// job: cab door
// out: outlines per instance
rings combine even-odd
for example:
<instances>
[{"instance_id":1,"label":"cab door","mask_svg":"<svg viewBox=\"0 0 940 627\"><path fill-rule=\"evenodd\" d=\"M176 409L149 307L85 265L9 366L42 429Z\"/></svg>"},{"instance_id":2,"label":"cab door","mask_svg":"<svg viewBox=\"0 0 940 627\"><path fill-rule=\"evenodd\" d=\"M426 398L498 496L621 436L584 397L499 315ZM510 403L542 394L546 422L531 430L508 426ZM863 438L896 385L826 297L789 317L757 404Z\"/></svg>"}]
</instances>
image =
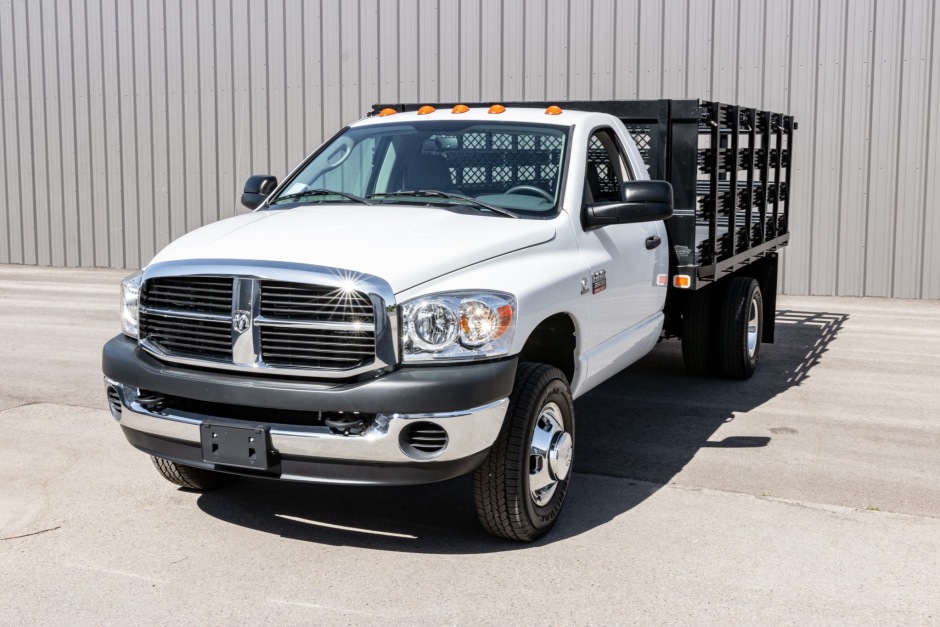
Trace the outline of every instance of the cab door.
<instances>
[{"instance_id":1,"label":"cab door","mask_svg":"<svg viewBox=\"0 0 940 627\"><path fill-rule=\"evenodd\" d=\"M589 377L622 363L623 353L630 351L638 335L645 345L653 333L653 343L658 337L662 323L661 314L666 292L664 278L657 278L668 265L665 224L661 221L604 226L600 228L584 229L584 220L578 233L580 249L589 268L590 327L586 343L589 355ZM582 210L590 203L600 204L621 202L621 183L633 178L626 155L617 134L611 127L600 127L589 133Z\"/></svg>"}]
</instances>

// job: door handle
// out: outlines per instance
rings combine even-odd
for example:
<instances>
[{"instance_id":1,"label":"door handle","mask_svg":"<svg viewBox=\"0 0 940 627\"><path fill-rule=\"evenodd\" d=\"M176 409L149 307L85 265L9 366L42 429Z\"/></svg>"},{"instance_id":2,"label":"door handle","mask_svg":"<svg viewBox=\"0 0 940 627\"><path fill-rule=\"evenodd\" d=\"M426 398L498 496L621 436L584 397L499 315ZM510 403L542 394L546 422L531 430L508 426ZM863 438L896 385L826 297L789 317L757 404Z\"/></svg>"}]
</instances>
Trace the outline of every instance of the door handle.
<instances>
[{"instance_id":1,"label":"door handle","mask_svg":"<svg viewBox=\"0 0 940 627\"><path fill-rule=\"evenodd\" d=\"M646 248L650 250L654 249L661 244L661 238L658 236L650 236L645 240Z\"/></svg>"}]
</instances>

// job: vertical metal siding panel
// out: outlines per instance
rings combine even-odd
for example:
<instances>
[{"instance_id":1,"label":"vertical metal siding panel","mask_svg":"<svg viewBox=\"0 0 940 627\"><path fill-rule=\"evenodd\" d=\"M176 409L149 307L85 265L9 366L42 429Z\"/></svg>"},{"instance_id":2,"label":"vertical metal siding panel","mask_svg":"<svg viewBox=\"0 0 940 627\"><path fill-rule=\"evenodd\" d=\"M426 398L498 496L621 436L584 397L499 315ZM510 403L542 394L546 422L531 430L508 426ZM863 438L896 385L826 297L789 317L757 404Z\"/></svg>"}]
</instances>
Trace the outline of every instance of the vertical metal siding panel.
<instances>
[{"instance_id":1,"label":"vertical metal siding panel","mask_svg":"<svg viewBox=\"0 0 940 627\"><path fill-rule=\"evenodd\" d=\"M417 25L418 31L417 40L419 52L415 69L418 76L418 100L422 102L435 102L439 100L439 26L438 1L422 0L417 4Z\"/></svg>"},{"instance_id":2,"label":"vertical metal siding panel","mask_svg":"<svg viewBox=\"0 0 940 627\"><path fill-rule=\"evenodd\" d=\"M114 42L117 59L118 90L117 95L119 114L118 140L120 148L121 195L120 205L123 233L124 266L136 268L141 266L139 250L139 225L140 207L138 195L139 185L138 167L139 163L137 140L137 127L135 93L136 60L135 56L133 22L130 3L116 1L113 9L116 21L116 29Z\"/></svg>"},{"instance_id":3,"label":"vertical metal siding panel","mask_svg":"<svg viewBox=\"0 0 940 627\"><path fill-rule=\"evenodd\" d=\"M871 161L869 175L869 189L865 295L874 296L890 296L891 289L894 235L894 215L896 198L897 174L896 168L899 144L898 109L901 83L902 3L877 2L876 6L873 92Z\"/></svg>"},{"instance_id":4,"label":"vertical metal siding panel","mask_svg":"<svg viewBox=\"0 0 940 627\"><path fill-rule=\"evenodd\" d=\"M638 26L639 30L638 45L639 62L638 67L638 98L645 99L654 99L659 98L662 90L662 56L663 4L656 0L640 0Z\"/></svg>"},{"instance_id":5,"label":"vertical metal siding panel","mask_svg":"<svg viewBox=\"0 0 940 627\"><path fill-rule=\"evenodd\" d=\"M686 67L689 35L688 6L687 2L668 2L663 5L664 16L663 22L662 49L663 53L662 66L662 89L661 98L686 98L687 71Z\"/></svg>"},{"instance_id":6,"label":"vertical metal siding panel","mask_svg":"<svg viewBox=\"0 0 940 627\"><path fill-rule=\"evenodd\" d=\"M305 115L304 104L304 65L307 60L304 56L303 46L306 35L302 24L303 6L302 0L287 0L284 12L284 28L283 37L285 48L285 92L286 114L284 122L286 130L286 158L288 171L306 155L306 149L304 134ZM220 79L219 99L224 99ZM222 80L221 62L217 74Z\"/></svg>"},{"instance_id":7,"label":"vertical metal siding panel","mask_svg":"<svg viewBox=\"0 0 940 627\"><path fill-rule=\"evenodd\" d=\"M612 99L614 94L615 40L614 22L615 8L614 0L594 0L592 6L592 14L591 35L588 40L591 52L591 85L590 89L591 97L595 99Z\"/></svg>"},{"instance_id":8,"label":"vertical metal siding panel","mask_svg":"<svg viewBox=\"0 0 940 627\"><path fill-rule=\"evenodd\" d=\"M893 273L890 296L902 298L917 298L920 292L921 233L924 225L922 212L926 153L925 131L928 119L929 58L932 4L929 0L908 0L904 5L907 13L902 17L906 28L902 34L903 48L903 76L900 95L897 177L897 196L894 204L895 220L894 247L892 263Z\"/></svg>"},{"instance_id":9,"label":"vertical metal siding panel","mask_svg":"<svg viewBox=\"0 0 940 627\"><path fill-rule=\"evenodd\" d=\"M187 162L184 141L192 123L187 124L184 108L183 57L181 0L166 0L166 31L168 128L168 161L170 173L168 178L169 206L169 239L174 240L187 232L186 217L186 178L189 171Z\"/></svg>"},{"instance_id":10,"label":"vertical metal siding panel","mask_svg":"<svg viewBox=\"0 0 940 627\"><path fill-rule=\"evenodd\" d=\"M244 180L238 180L235 169L236 155L236 96L234 76L234 66L235 46L241 47L241 42L236 40L233 30L234 18L233 3L216 1L215 6L215 31L216 89L215 118L217 137L216 169L217 173L216 189L218 194L219 218L223 219L234 215L238 212L240 193ZM298 76L295 81L299 89L302 89L303 76ZM299 129L297 133L302 143L302 133ZM298 19L297 28L302 27Z\"/></svg>"},{"instance_id":11,"label":"vertical metal siding panel","mask_svg":"<svg viewBox=\"0 0 940 627\"><path fill-rule=\"evenodd\" d=\"M844 26L845 7L843 1L830 1L819 3L819 48L817 56L817 71L815 107L817 132L809 140L814 143L814 160L812 178L814 189L814 209L809 243L809 292L815 294L833 295L836 291L836 256L839 227L835 220L839 201L838 186L833 183L837 180L841 157L839 143L833 139L838 136L842 121Z\"/></svg>"},{"instance_id":12,"label":"vertical metal siding panel","mask_svg":"<svg viewBox=\"0 0 940 627\"><path fill-rule=\"evenodd\" d=\"M152 99L151 109L153 168L153 188L152 245L155 254L170 241L170 215L172 207L170 191L171 177L170 143L169 106L168 52L167 47L166 0L149 3L145 26L150 32L149 56L151 65L150 80L150 88Z\"/></svg>"},{"instance_id":13,"label":"vertical metal siding panel","mask_svg":"<svg viewBox=\"0 0 940 627\"><path fill-rule=\"evenodd\" d=\"M417 0L399 0L399 21L398 25L399 59L399 76L400 90L399 95L402 102L415 102L419 100L419 87L417 83L418 67L419 41L420 34L418 31ZM337 126L332 130L338 130Z\"/></svg>"},{"instance_id":14,"label":"vertical metal siding panel","mask_svg":"<svg viewBox=\"0 0 940 627\"><path fill-rule=\"evenodd\" d=\"M110 234L112 222L108 188L111 180L107 175L110 171L107 159L106 128L110 120L109 113L106 109L105 90L106 90L102 56L103 20L100 0L88 0L85 27L87 31L88 51L89 127L91 156L89 176L93 177L91 203L91 210L96 215L94 240L95 258L95 265L102 267L113 267L122 265L119 260L112 257L110 243Z\"/></svg>"},{"instance_id":15,"label":"vertical metal siding panel","mask_svg":"<svg viewBox=\"0 0 940 627\"><path fill-rule=\"evenodd\" d=\"M737 91L733 102L744 106L755 107L760 105L762 93L762 82L764 73L763 60L766 43L763 30L764 18L764 4L756 2L741 2L737 27L739 43L737 54ZM777 28L785 28L787 24L777 24ZM784 111L781 109L773 109L773 111Z\"/></svg>"},{"instance_id":16,"label":"vertical metal siding panel","mask_svg":"<svg viewBox=\"0 0 940 627\"><path fill-rule=\"evenodd\" d=\"M366 115L374 103L378 102L378 35L377 12L378 0L361 0L360 8L359 44L360 54L359 81L359 109L356 114L360 118Z\"/></svg>"},{"instance_id":17,"label":"vertical metal siding panel","mask_svg":"<svg viewBox=\"0 0 940 627\"><path fill-rule=\"evenodd\" d=\"M61 161L63 132L59 122L60 90L58 59L56 52L58 41L56 34L56 4L42 3L35 7L37 26L42 35L40 39L39 62L42 66L41 73L44 114L43 118L44 150L43 176L39 180L39 186L48 188L46 206L37 209L41 213L44 209L46 213L45 231L40 231L40 250L45 249L45 261L41 261L41 265L65 266L65 239L62 188L62 172Z\"/></svg>"},{"instance_id":18,"label":"vertical metal siding panel","mask_svg":"<svg viewBox=\"0 0 940 627\"><path fill-rule=\"evenodd\" d=\"M9 220L10 204L7 200L7 189L11 184L12 179L8 178L7 167L7 152L9 145L7 139L9 132L7 128L5 112L13 108L13 104L8 98L6 93L10 90L7 83L9 75L6 71L3 60L4 50L4 42L6 38L3 22L8 10L8 3L0 1L0 263L11 263L10 244L11 234Z\"/></svg>"},{"instance_id":19,"label":"vertical metal siding panel","mask_svg":"<svg viewBox=\"0 0 940 627\"><path fill-rule=\"evenodd\" d=\"M250 0L248 4L248 18L245 36L251 39L248 57L249 79L246 86L249 99L249 149L246 154L248 161L248 170L251 174L273 173L270 148L268 100L269 96L268 87L268 32L267 25L268 19L267 4L266 0ZM334 35L339 25L334 24L332 28ZM338 113L338 102L332 109ZM335 56L338 45L332 50ZM335 90L338 95L338 83Z\"/></svg>"},{"instance_id":20,"label":"vertical metal siding panel","mask_svg":"<svg viewBox=\"0 0 940 627\"><path fill-rule=\"evenodd\" d=\"M921 285L920 298L933 299L940 299L940 213L937 209L936 199L940 196L940 116L937 111L940 106L940 12L934 5L932 25L930 92L929 96L931 105L929 124L925 130L927 135L926 180L924 199L921 209L924 223L921 248Z\"/></svg>"},{"instance_id":21,"label":"vertical metal siding panel","mask_svg":"<svg viewBox=\"0 0 940 627\"><path fill-rule=\"evenodd\" d=\"M502 35L501 47L503 60L501 97L505 100L522 100L524 95L525 29L525 17L524 12L525 6L523 0L510 0L503 3L503 13L501 21Z\"/></svg>"},{"instance_id":22,"label":"vertical metal siding panel","mask_svg":"<svg viewBox=\"0 0 940 627\"><path fill-rule=\"evenodd\" d=\"M89 46L88 31L86 27L87 7L84 0L77 0L70 4L71 16L72 47L74 92L75 96L74 107L76 177L75 182L76 191L75 202L78 213L79 251L79 264L83 266L97 266L96 235L99 222L104 220L98 216L98 205L95 201L93 192L94 180L92 174L93 158L91 124L92 116L90 74L88 50ZM0 26L4 21L0 15Z\"/></svg>"},{"instance_id":23,"label":"vertical metal siding panel","mask_svg":"<svg viewBox=\"0 0 940 627\"><path fill-rule=\"evenodd\" d=\"M399 73L398 24L399 14L397 6L397 0L386 0L378 3L379 57L379 73L378 97L379 103L390 103L399 102Z\"/></svg>"},{"instance_id":24,"label":"vertical metal siding panel","mask_svg":"<svg viewBox=\"0 0 940 627\"><path fill-rule=\"evenodd\" d=\"M218 136L219 120L217 116L217 98L216 35L217 28L213 0L203 0L197 4L197 38L199 70L198 75L198 113L199 127L196 132L199 137L199 153L200 175L196 181L198 189L195 199L198 204L194 211L199 217L200 225L217 221L220 217L220 201L218 185Z\"/></svg>"},{"instance_id":25,"label":"vertical metal siding panel","mask_svg":"<svg viewBox=\"0 0 940 627\"><path fill-rule=\"evenodd\" d=\"M481 46L481 13L480 4L475 0L461 0L460 7L461 31L460 35L461 67L460 99L467 101L478 101L482 100L481 89L481 63L482 59Z\"/></svg>"},{"instance_id":26,"label":"vertical metal siding panel","mask_svg":"<svg viewBox=\"0 0 940 627\"><path fill-rule=\"evenodd\" d=\"M569 100L568 81L568 17L569 5L568 0L548 0L547 19L547 45L546 100Z\"/></svg>"},{"instance_id":27,"label":"vertical metal siding panel","mask_svg":"<svg viewBox=\"0 0 940 627\"><path fill-rule=\"evenodd\" d=\"M125 240L124 190L126 183L124 179L124 155L122 151L121 136L123 117L120 88L120 54L118 43L116 4L114 0L103 0L100 6L101 16L101 45L103 81L103 133L105 137L105 152L103 160L107 167L106 174L103 180L107 183L99 196L106 200L109 217L109 244L110 264L114 267L126 267Z\"/></svg>"},{"instance_id":28,"label":"vertical metal siding panel","mask_svg":"<svg viewBox=\"0 0 940 627\"><path fill-rule=\"evenodd\" d=\"M3 241L3 262L22 263L20 204L18 190L15 184L19 177L18 169L19 157L17 148L18 126L16 122L16 109L17 111L13 41L12 4L8 1L0 2L0 87L2 99L0 110L0 151L2 158L0 201L2 205L2 216L0 224L4 231L0 236Z\"/></svg>"},{"instance_id":29,"label":"vertical metal siding panel","mask_svg":"<svg viewBox=\"0 0 940 627\"><path fill-rule=\"evenodd\" d=\"M458 2L445 0L439 6L440 32L440 47L439 66L440 78L439 87L441 100L446 102L460 100L461 72L462 51L460 43L463 28L460 22L460 6Z\"/></svg>"},{"instance_id":30,"label":"vertical metal siding panel","mask_svg":"<svg viewBox=\"0 0 940 627\"><path fill-rule=\"evenodd\" d=\"M789 67L791 34L790 29L790 2L766 2L763 18L764 24L760 25L762 37L755 45L761 45L763 50L761 71L759 79L762 91L759 98L753 103L739 103L748 106L756 106L763 109L791 114L789 99Z\"/></svg>"},{"instance_id":31,"label":"vertical metal siding panel","mask_svg":"<svg viewBox=\"0 0 940 627\"><path fill-rule=\"evenodd\" d=\"M615 35L613 45L615 71L614 82L614 98L621 99L637 98L637 75L639 50L638 33L638 22L639 0L619 0L615 6Z\"/></svg>"},{"instance_id":32,"label":"vertical metal siding panel","mask_svg":"<svg viewBox=\"0 0 940 627\"><path fill-rule=\"evenodd\" d=\"M359 50L359 8L358 3L348 2L340 2L340 22L339 35L340 49L339 62L341 66L341 107L340 116L342 126L351 123L362 117L361 107L359 101L359 86L360 82L359 69L360 65Z\"/></svg>"},{"instance_id":33,"label":"vertical metal siding panel","mask_svg":"<svg viewBox=\"0 0 940 627\"><path fill-rule=\"evenodd\" d=\"M546 23L547 15L545 2L541 0L525 0L524 9L524 23L522 27L525 41L524 56L523 98L527 100L544 100L546 96L545 92L546 70L546 46L547 42Z\"/></svg>"},{"instance_id":34,"label":"vertical metal siding panel","mask_svg":"<svg viewBox=\"0 0 940 627\"><path fill-rule=\"evenodd\" d=\"M303 53L305 57L304 82L305 138L305 151L309 152L316 148L322 141L323 135L323 123L322 56L323 52L321 30L322 26L321 17L321 6L319 2L304 2L304 30L307 34L303 40L304 46Z\"/></svg>"},{"instance_id":35,"label":"vertical metal siding panel","mask_svg":"<svg viewBox=\"0 0 940 627\"><path fill-rule=\"evenodd\" d=\"M807 294L809 287L810 230L814 214L812 179L814 164L813 139L819 131L816 121L815 108L815 96L817 57L817 2L813 0L795 0L793 4L793 38L790 94L791 100L790 113L796 117L800 125L795 142L792 171L795 183L790 207L796 217L790 227L791 239L782 260L781 282L784 292L792 294Z\"/></svg>"},{"instance_id":36,"label":"vertical metal siding panel","mask_svg":"<svg viewBox=\"0 0 940 627\"><path fill-rule=\"evenodd\" d=\"M483 100L494 101L503 99L502 90L502 73L503 57L501 32L502 20L495 16L500 16L501 0L480 0L482 20L481 27L481 96Z\"/></svg>"},{"instance_id":37,"label":"vertical metal siding panel","mask_svg":"<svg viewBox=\"0 0 940 627\"><path fill-rule=\"evenodd\" d=\"M19 175L17 182L21 202L18 207L20 216L23 263L33 265L37 264L35 201L29 201L34 195L34 177L33 118L34 114L30 81L30 61L29 57L27 4L23 2L14 2L13 11L14 33L14 79L16 83L16 107L17 115Z\"/></svg>"},{"instance_id":38,"label":"vertical metal siding panel","mask_svg":"<svg viewBox=\"0 0 940 627\"><path fill-rule=\"evenodd\" d=\"M31 113L29 131L31 148L31 161L32 179L28 182L30 202L23 209L31 213L34 227L35 263L39 265L49 265L51 260L49 240L50 223L48 174L46 122L48 117L44 78L43 53L44 48L40 5L27 2L26 6L24 35L27 55L24 65L27 73L29 101L25 102Z\"/></svg>"},{"instance_id":39,"label":"vertical metal siding panel","mask_svg":"<svg viewBox=\"0 0 940 627\"><path fill-rule=\"evenodd\" d=\"M184 123L183 147L186 167L184 177L180 182L185 189L184 206L185 231L189 232L203 225L202 206L202 165L201 160L202 122L200 115L202 60L200 56L198 3L181 2L181 40L183 65L182 66L182 100Z\"/></svg>"},{"instance_id":40,"label":"vertical metal siding panel","mask_svg":"<svg viewBox=\"0 0 940 627\"><path fill-rule=\"evenodd\" d=\"M570 3L569 11L570 15L568 37L569 72L568 79L568 98L576 100L586 100L591 99L592 70L591 65L591 33L592 23L591 14L593 2Z\"/></svg>"},{"instance_id":41,"label":"vertical metal siding panel","mask_svg":"<svg viewBox=\"0 0 940 627\"><path fill-rule=\"evenodd\" d=\"M713 25L714 25L713 37L712 98L722 102L736 102L738 79L737 53L739 36L738 27L738 0L716 0L714 7Z\"/></svg>"},{"instance_id":42,"label":"vertical metal siding panel","mask_svg":"<svg viewBox=\"0 0 940 627\"><path fill-rule=\"evenodd\" d=\"M236 187L235 194L240 197L240 189L249 175L261 172L255 170L252 161L252 76L251 57L258 47L253 35L251 6L247 0L236 0L232 5L232 41L233 127L235 148L233 164Z\"/></svg>"},{"instance_id":43,"label":"vertical metal siding panel","mask_svg":"<svg viewBox=\"0 0 940 627\"><path fill-rule=\"evenodd\" d=\"M711 0L689 0L689 5L687 55L687 87L686 92L689 97L706 100L711 99L712 49L712 23L714 7Z\"/></svg>"},{"instance_id":44,"label":"vertical metal siding panel","mask_svg":"<svg viewBox=\"0 0 940 627\"><path fill-rule=\"evenodd\" d=\"M267 3L266 38L267 70L265 77L266 84L267 116L265 123L267 132L269 172L281 179L287 174L289 166L287 162L287 147L285 121L287 116L285 92L286 64L284 45L284 12L283 2L279 0Z\"/></svg>"},{"instance_id":45,"label":"vertical metal siding panel","mask_svg":"<svg viewBox=\"0 0 940 627\"><path fill-rule=\"evenodd\" d=\"M57 62L57 75L56 79L59 84L58 126L62 134L59 158L61 177L59 190L64 234L62 246L64 258L63 265L69 267L80 266L79 215L76 201L77 195L76 175L75 106L75 99L73 75L74 69L74 58L72 52L71 3L57 7L54 15Z\"/></svg>"},{"instance_id":46,"label":"vertical metal siding panel","mask_svg":"<svg viewBox=\"0 0 940 627\"><path fill-rule=\"evenodd\" d=\"M335 0L324 0L322 17L324 58L322 67L323 71L323 110L324 138L329 137L342 127L341 102L341 78L340 71L341 65L338 61L341 43L339 37L340 20L339 11L339 2Z\"/></svg>"},{"instance_id":47,"label":"vertical metal siding panel","mask_svg":"<svg viewBox=\"0 0 940 627\"><path fill-rule=\"evenodd\" d=\"M134 66L130 87L131 99L135 120L136 139L135 144L135 157L137 161L137 170L133 174L137 182L137 195L134 201L138 222L137 226L138 258L135 266L139 267L147 264L155 253L153 242L154 202L154 142L153 133L156 97L152 90L151 78L154 65L150 53L150 37L149 4L132 4L132 21L131 28Z\"/></svg>"},{"instance_id":48,"label":"vertical metal siding panel","mask_svg":"<svg viewBox=\"0 0 940 627\"><path fill-rule=\"evenodd\" d=\"M837 243L838 255L836 259L837 279L836 293L846 296L861 296L864 291L864 279L865 231L869 158L872 60L872 36L875 0L856 0L846 6L847 25L845 38L844 79L845 90L843 100L841 127L840 202L832 210L836 212L838 227Z\"/></svg>"}]
</instances>

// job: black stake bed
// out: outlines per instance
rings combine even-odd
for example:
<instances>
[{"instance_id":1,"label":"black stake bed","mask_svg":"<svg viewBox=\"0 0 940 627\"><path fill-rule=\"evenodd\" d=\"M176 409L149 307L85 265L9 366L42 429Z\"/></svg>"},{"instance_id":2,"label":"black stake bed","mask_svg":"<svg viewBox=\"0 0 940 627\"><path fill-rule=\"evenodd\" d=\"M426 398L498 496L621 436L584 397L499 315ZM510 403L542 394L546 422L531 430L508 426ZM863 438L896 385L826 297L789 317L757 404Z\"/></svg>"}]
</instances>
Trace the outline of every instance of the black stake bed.
<instances>
[{"instance_id":1,"label":"black stake bed","mask_svg":"<svg viewBox=\"0 0 940 627\"><path fill-rule=\"evenodd\" d=\"M607 113L620 119L630 132L647 166L650 178L668 180L673 185L675 214L667 223L670 245L670 276L689 275L689 289L696 289L778 250L789 241L789 209L793 131L798 127L793 117L752 108L695 100L615 100L608 101L500 102L507 107L543 108L555 104L564 109ZM382 104L373 106L372 116L386 107L402 112L417 110L422 104ZM489 107L492 103L462 103L472 107ZM438 108L449 108L458 103L433 103Z\"/></svg>"}]
</instances>

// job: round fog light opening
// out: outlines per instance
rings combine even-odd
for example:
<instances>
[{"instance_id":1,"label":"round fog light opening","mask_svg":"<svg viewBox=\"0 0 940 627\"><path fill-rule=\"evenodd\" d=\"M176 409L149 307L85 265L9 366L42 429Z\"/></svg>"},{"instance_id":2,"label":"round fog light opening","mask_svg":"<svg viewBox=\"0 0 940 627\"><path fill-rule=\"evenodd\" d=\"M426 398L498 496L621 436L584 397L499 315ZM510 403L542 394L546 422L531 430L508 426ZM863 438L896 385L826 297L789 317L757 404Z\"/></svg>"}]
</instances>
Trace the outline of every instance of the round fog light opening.
<instances>
[{"instance_id":1,"label":"round fog light opening","mask_svg":"<svg viewBox=\"0 0 940 627\"><path fill-rule=\"evenodd\" d=\"M437 457L446 449L449 440L446 430L438 424L427 422L417 422L408 425L399 433L400 447L403 453L409 457L419 460L425 460Z\"/></svg>"}]
</instances>

